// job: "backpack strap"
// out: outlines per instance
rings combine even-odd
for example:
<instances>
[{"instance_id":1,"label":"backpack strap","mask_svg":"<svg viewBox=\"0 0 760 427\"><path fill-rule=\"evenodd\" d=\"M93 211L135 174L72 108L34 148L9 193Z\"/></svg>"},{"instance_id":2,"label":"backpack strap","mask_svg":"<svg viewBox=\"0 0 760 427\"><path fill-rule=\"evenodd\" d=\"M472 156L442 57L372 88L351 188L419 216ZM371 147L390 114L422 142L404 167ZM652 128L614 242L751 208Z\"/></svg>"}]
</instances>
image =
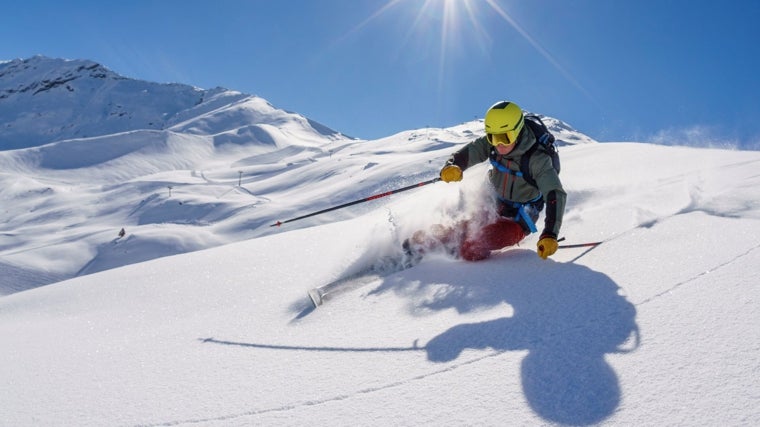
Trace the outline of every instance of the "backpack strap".
<instances>
[{"instance_id":1,"label":"backpack strap","mask_svg":"<svg viewBox=\"0 0 760 427\"><path fill-rule=\"evenodd\" d=\"M489 159L493 167L503 173L509 174L514 176L521 177L529 184L534 187L538 188L537 184L531 175L529 165L530 159L533 154L538 148L540 144L536 143L521 156L520 167L520 171L514 171L501 164L499 160L500 156L496 155L496 151L492 149Z\"/></svg>"},{"instance_id":2,"label":"backpack strap","mask_svg":"<svg viewBox=\"0 0 760 427\"><path fill-rule=\"evenodd\" d=\"M538 217L539 212L543 209L543 195L539 194L536 198L524 203L510 201L497 196L497 198L503 207L500 212L502 216L509 218L521 225L527 234L537 232L537 228L535 221Z\"/></svg>"},{"instance_id":3,"label":"backpack strap","mask_svg":"<svg viewBox=\"0 0 760 427\"><path fill-rule=\"evenodd\" d=\"M523 177L529 184L537 188L538 187L530 172L529 164L532 156L539 148L551 158L553 166L558 174L560 169L559 159L554 144L555 138L548 129L539 116L533 115L526 115L525 122L536 138L536 142L524 153L521 159L520 169Z\"/></svg>"},{"instance_id":4,"label":"backpack strap","mask_svg":"<svg viewBox=\"0 0 760 427\"><path fill-rule=\"evenodd\" d=\"M524 177L524 173L521 166L521 171L514 171L508 168L502 164L500 162L502 156L497 154L496 150L492 147L490 152L489 159L493 167L501 172L514 176L520 177Z\"/></svg>"}]
</instances>

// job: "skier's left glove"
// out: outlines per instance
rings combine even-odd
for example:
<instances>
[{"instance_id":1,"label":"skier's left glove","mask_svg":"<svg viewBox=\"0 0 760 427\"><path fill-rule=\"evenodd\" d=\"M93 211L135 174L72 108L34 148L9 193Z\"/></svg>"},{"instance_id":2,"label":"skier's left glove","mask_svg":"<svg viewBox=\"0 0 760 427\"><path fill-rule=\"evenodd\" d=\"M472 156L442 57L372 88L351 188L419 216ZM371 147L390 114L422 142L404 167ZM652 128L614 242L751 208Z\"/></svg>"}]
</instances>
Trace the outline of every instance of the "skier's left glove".
<instances>
[{"instance_id":1,"label":"skier's left glove","mask_svg":"<svg viewBox=\"0 0 760 427\"><path fill-rule=\"evenodd\" d=\"M554 254L558 248L558 243L557 239L551 236L543 236L539 241L537 245L537 253L542 259L546 259L550 256Z\"/></svg>"}]
</instances>

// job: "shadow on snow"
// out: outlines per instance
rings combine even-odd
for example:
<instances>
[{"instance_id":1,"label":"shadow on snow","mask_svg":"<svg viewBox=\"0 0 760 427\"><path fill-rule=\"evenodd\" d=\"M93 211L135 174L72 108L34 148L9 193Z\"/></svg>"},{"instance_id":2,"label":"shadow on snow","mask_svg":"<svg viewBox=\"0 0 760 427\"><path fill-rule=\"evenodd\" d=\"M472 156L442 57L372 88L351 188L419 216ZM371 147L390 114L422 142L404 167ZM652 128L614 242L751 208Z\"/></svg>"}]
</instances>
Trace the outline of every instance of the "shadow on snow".
<instances>
[{"instance_id":1,"label":"shadow on snow","mask_svg":"<svg viewBox=\"0 0 760 427\"><path fill-rule=\"evenodd\" d=\"M505 303L513 308L513 316L482 322L456 325L429 341L424 347L431 362L445 362L457 359L464 349L529 350L522 362L521 372L523 391L532 409L545 419L560 423L578 425L600 422L611 415L620 404L621 392L617 375L604 358L605 354L630 352L637 348L639 339L635 307L619 293L619 288L608 276L577 264L540 260L533 251L519 249L503 252L482 263L457 263L455 269L447 266L448 260L431 260L404 274L390 277L372 293L395 291L412 298L414 309L442 310L452 308L464 313L495 306Z\"/></svg>"},{"instance_id":2,"label":"shadow on snow","mask_svg":"<svg viewBox=\"0 0 760 427\"><path fill-rule=\"evenodd\" d=\"M205 343L262 349L329 352L425 352L432 363L453 362L465 349L492 349L499 352L527 350L528 354L521 363L521 379L524 395L535 413L549 421L572 425L582 425L600 422L612 415L621 402L621 390L617 375L605 359L606 354L627 353L636 350L640 341L635 307L620 294L620 289L608 276L577 264L540 260L533 251L516 249L497 254L487 261L475 263L452 262L448 259L430 259L412 269L383 278L381 284L369 294L395 292L409 299L413 311L454 309L461 313L472 312L507 304L513 308L512 316L487 321L456 325L430 340L426 345L394 348L310 347L233 342L209 338L200 340Z\"/></svg>"}]
</instances>

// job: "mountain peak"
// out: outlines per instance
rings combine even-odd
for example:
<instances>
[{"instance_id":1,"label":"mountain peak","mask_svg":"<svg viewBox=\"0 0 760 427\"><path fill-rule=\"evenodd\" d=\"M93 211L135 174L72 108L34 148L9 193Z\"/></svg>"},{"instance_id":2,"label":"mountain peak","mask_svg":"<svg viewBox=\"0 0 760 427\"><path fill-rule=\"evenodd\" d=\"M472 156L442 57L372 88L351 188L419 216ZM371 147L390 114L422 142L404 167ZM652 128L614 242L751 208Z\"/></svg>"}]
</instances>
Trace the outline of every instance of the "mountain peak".
<instances>
[{"instance_id":1,"label":"mountain peak","mask_svg":"<svg viewBox=\"0 0 760 427\"><path fill-rule=\"evenodd\" d=\"M97 136L139 129L161 129L167 116L195 105L202 97L198 90L187 86L167 86L125 78L94 61L57 59L39 56L26 59L19 59L0 64L0 149L13 149L37 146L65 139Z\"/></svg>"},{"instance_id":2,"label":"mountain peak","mask_svg":"<svg viewBox=\"0 0 760 427\"><path fill-rule=\"evenodd\" d=\"M122 79L122 77L100 64L89 60L72 60L47 57L40 55L25 59L16 59L0 64L0 98L15 93L31 90L35 93L57 87L75 79L88 76L94 78L115 78Z\"/></svg>"},{"instance_id":3,"label":"mountain peak","mask_svg":"<svg viewBox=\"0 0 760 427\"><path fill-rule=\"evenodd\" d=\"M330 138L346 138L339 133L296 114L277 109L267 102L258 102L258 97L218 87L207 90L184 84L163 84L124 77L94 61L53 58L39 55L26 59L16 59L0 63L0 150L34 147L69 139L96 137L140 130L168 130L210 135L236 133L235 138L219 137L215 142L256 143L262 141L245 137L252 132L270 143L275 140L259 129L250 130L251 126L274 124L277 128L287 122L310 134L326 136Z\"/></svg>"}]
</instances>

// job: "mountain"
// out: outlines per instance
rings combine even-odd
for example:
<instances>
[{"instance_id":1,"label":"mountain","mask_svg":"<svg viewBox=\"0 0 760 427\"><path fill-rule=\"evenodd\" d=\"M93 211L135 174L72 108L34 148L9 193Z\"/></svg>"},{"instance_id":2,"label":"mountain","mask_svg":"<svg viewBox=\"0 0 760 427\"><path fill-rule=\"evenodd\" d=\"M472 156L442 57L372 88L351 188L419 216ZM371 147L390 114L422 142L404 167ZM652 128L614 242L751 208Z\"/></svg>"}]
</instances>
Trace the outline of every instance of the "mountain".
<instances>
[{"instance_id":1,"label":"mountain","mask_svg":"<svg viewBox=\"0 0 760 427\"><path fill-rule=\"evenodd\" d=\"M37 57L0 63L0 148L0 200L0 273L0 294L6 294L133 263L212 247L276 232L271 223L346 202L356 193L366 196L434 177L446 157L461 144L482 134L482 122L474 121L449 128L412 130L370 142L351 138L296 113L279 110L262 98L224 89L204 90L185 85L153 83L125 78L92 61ZM591 139L554 118L545 118L547 124L565 144L592 143ZM342 219L365 212L368 207L360 206L288 225L290 230ZM388 169L403 166L403 173L388 175ZM116 238L122 227L127 234L121 239Z\"/></svg>"},{"instance_id":2,"label":"mountain","mask_svg":"<svg viewBox=\"0 0 760 427\"><path fill-rule=\"evenodd\" d=\"M96 137L138 130L173 130L177 132L218 136L217 143L234 142L246 137L261 138L266 143L272 143L276 136L268 135L267 130L249 126L256 122L283 123L289 120L304 121L303 127L322 135L339 137L338 133L302 117L277 110L260 98L221 88L205 90L182 84L162 84L126 78L93 61L55 59L38 56L31 58L0 63L0 121L2 128L0 135L0 148L9 149L33 147L67 139ZM236 106L236 112L218 110Z\"/></svg>"}]
</instances>

